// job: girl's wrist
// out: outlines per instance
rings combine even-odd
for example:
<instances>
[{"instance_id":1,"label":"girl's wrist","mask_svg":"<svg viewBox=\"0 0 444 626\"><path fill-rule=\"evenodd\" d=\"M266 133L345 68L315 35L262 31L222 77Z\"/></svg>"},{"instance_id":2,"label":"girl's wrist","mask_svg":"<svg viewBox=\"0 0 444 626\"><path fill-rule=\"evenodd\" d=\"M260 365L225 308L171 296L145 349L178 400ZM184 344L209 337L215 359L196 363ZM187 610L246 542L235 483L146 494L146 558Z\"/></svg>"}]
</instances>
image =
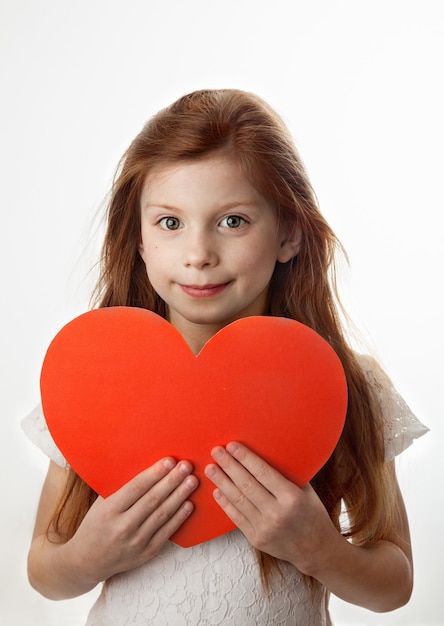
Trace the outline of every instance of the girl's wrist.
<instances>
[{"instance_id":1,"label":"girl's wrist","mask_svg":"<svg viewBox=\"0 0 444 626\"><path fill-rule=\"evenodd\" d=\"M301 573L314 578L318 580L322 579L326 572L336 569L339 561L344 558L348 549L351 547L349 543L332 524L332 532L319 534L319 540L316 545L305 550L303 554L299 554L294 564Z\"/></svg>"},{"instance_id":2,"label":"girl's wrist","mask_svg":"<svg viewBox=\"0 0 444 626\"><path fill-rule=\"evenodd\" d=\"M97 574L94 574L92 565L85 557L81 549L79 550L74 538L69 541L60 545L57 554L58 570L60 575L73 590L73 596L81 595L91 590L104 579Z\"/></svg>"}]
</instances>

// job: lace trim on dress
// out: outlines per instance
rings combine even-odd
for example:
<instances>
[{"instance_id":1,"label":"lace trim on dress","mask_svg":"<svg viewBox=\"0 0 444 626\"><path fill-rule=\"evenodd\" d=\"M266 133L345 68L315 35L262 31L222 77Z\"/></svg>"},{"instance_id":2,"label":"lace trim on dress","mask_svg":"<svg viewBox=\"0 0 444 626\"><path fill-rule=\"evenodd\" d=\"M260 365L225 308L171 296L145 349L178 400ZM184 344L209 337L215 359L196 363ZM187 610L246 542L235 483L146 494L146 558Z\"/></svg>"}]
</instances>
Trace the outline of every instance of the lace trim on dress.
<instances>
[{"instance_id":1,"label":"lace trim on dress","mask_svg":"<svg viewBox=\"0 0 444 626\"><path fill-rule=\"evenodd\" d=\"M385 460L390 461L410 446L414 440L430 431L414 414L406 402L394 387L391 380L373 358L363 355L359 358L361 367L368 382L375 403L383 420L385 447Z\"/></svg>"},{"instance_id":2,"label":"lace trim on dress","mask_svg":"<svg viewBox=\"0 0 444 626\"><path fill-rule=\"evenodd\" d=\"M41 404L39 404L22 420L21 425L23 430L29 439L53 461L58 465L67 469L69 468L69 465L57 447L48 428L43 412Z\"/></svg>"}]
</instances>

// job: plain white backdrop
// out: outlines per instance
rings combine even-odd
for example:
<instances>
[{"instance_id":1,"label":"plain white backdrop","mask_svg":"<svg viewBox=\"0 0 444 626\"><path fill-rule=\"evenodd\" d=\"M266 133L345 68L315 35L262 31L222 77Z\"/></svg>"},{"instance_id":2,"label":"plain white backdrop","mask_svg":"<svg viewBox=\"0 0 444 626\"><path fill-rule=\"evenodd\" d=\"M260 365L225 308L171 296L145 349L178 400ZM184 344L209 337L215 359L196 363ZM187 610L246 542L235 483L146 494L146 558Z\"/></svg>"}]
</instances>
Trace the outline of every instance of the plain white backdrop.
<instances>
[{"instance_id":1,"label":"plain white backdrop","mask_svg":"<svg viewBox=\"0 0 444 626\"><path fill-rule=\"evenodd\" d=\"M416 567L416 587L410 605L392 614L376 615L332 599L332 613L335 625L442 625L442 532L443 354L442 241L444 128L443 124L444 4L439 0L313 0L226 0L217 3L210 0L77 0L0 0L0 165L1 189L0 256L2 311L0 359L1 409L0 626L48 626L81 625L94 595L56 604L39 597L26 583L26 556L37 502L48 461L23 436L18 422L39 401L39 375L44 353L54 335L67 322L87 309L101 237L100 211L118 158L149 116L185 92L204 87L238 87L258 93L280 112L290 127L310 173L323 210L348 251L352 267L343 269L343 296L356 322L366 333L372 347L412 408L432 431L402 455L397 468L409 512Z\"/></svg>"}]
</instances>

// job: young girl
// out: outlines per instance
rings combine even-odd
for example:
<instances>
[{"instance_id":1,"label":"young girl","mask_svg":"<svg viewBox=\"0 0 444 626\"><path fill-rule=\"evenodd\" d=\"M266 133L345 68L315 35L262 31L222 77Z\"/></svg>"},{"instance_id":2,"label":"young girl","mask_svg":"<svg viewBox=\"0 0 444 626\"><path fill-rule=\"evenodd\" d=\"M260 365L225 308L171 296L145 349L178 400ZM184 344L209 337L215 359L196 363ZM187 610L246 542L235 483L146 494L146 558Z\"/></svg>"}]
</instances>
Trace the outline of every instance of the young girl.
<instances>
[{"instance_id":1,"label":"young girl","mask_svg":"<svg viewBox=\"0 0 444 626\"><path fill-rule=\"evenodd\" d=\"M193 513L192 494L199 484L188 459L162 458L108 498L98 497L66 464L48 432L41 409L36 410L24 421L27 432L52 458L41 496L29 558L30 583L49 599L69 598L85 593L104 581L101 594L89 615L88 626L136 624L141 625L329 625L328 599L330 592L347 601L375 611L390 611L408 602L412 589L412 558L407 519L394 471L394 457L427 430L413 415L374 360L357 354L346 343L340 323L332 266L338 242L320 212L305 170L285 127L276 114L256 96L236 90L199 91L183 97L151 119L125 153L113 185L97 295L100 307L122 305L148 308L166 318L179 330L195 355L216 332L233 320L252 315L288 316L311 327L330 343L342 361L348 382L349 404L345 428L333 455L311 482L300 489L243 445L232 441L211 451L214 462L205 469L206 479L215 484L214 498L238 529L186 550L168 539ZM347 527L341 527L343 505L347 511Z\"/></svg>"}]
</instances>

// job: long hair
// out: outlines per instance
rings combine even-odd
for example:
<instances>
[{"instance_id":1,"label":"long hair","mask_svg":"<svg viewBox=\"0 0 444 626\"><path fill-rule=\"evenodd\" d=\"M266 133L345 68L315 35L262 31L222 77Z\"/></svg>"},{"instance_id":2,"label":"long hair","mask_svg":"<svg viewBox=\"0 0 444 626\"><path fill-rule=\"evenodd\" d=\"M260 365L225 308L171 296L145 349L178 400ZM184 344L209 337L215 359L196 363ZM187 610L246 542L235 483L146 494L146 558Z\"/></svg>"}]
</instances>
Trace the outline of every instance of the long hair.
<instances>
[{"instance_id":1,"label":"long hair","mask_svg":"<svg viewBox=\"0 0 444 626\"><path fill-rule=\"evenodd\" d=\"M305 169L286 127L278 115L263 101L255 95L237 90L210 90L194 92L183 97L151 118L123 155L114 179L107 212L107 228L102 252L100 276L95 293L95 304L101 307L126 305L147 308L166 318L166 305L152 288L138 250L140 235L140 196L147 174L154 168L219 154L235 160L250 181L276 212L279 221L290 229L297 228L302 232L302 242L298 256L285 264L277 264L270 284L268 314L291 318L309 326L327 340L337 353L344 367L348 384L348 410L343 433L331 458L312 480L312 484L339 531L341 503L346 503L350 526L344 533L361 545L386 537L395 511L392 481L384 464L384 444L379 409L371 398L367 383L355 354L346 341L341 324L341 309L335 283L334 258L341 246L321 213ZM78 487L82 480L73 472L52 522L53 527L65 541L75 533L94 495L88 487ZM276 559L259 552L258 557L262 578L267 586L272 570L277 567Z\"/></svg>"}]
</instances>

